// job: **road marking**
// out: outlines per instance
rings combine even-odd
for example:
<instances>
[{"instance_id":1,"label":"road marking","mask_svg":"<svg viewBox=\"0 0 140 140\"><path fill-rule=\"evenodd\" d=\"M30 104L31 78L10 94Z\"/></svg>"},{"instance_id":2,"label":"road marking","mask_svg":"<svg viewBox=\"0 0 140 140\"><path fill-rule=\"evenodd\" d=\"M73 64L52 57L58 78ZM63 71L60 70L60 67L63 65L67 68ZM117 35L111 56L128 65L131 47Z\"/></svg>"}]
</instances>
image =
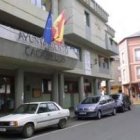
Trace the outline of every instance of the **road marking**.
<instances>
[{"instance_id":1,"label":"road marking","mask_svg":"<svg viewBox=\"0 0 140 140\"><path fill-rule=\"evenodd\" d=\"M76 127L80 126L91 123L91 121L88 121L81 123L71 126L69 126L63 129L59 129L48 133L46 134L47 133L43 134L40 134L36 136L34 136L30 138L27 139L29 140L34 140L32 139L37 138L41 136L45 136L50 135L55 133L59 133L59 132L63 131Z\"/></svg>"}]
</instances>

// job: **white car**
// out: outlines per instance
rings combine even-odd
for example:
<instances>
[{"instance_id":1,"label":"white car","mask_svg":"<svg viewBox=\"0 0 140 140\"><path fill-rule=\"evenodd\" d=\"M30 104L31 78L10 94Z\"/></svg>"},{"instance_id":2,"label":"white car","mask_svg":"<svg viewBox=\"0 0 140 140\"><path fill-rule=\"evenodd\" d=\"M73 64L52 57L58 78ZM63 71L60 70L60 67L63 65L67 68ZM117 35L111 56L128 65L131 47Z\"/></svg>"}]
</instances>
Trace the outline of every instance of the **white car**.
<instances>
[{"instance_id":1,"label":"white car","mask_svg":"<svg viewBox=\"0 0 140 140\"><path fill-rule=\"evenodd\" d=\"M48 101L44 102L35 102L25 103L21 105L11 114L6 116L0 117L0 132L15 132L22 133L23 136L27 138L27 137L31 137L34 133L34 131L48 126L57 124L59 128L64 128L70 115L70 111L68 109L64 109L56 103L51 101Z\"/></svg>"}]
</instances>

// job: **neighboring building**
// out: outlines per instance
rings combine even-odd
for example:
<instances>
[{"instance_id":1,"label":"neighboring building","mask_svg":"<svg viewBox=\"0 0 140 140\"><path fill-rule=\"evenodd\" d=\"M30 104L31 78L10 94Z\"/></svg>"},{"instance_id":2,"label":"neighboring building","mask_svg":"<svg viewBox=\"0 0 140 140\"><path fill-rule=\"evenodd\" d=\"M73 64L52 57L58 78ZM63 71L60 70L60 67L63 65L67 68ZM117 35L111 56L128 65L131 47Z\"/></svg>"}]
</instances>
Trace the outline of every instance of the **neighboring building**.
<instances>
[{"instance_id":1,"label":"neighboring building","mask_svg":"<svg viewBox=\"0 0 140 140\"><path fill-rule=\"evenodd\" d=\"M112 59L112 80L110 81L111 85L111 93L116 93L120 90L122 90L121 82L121 78L120 63L120 59L118 54L117 56L113 56Z\"/></svg>"},{"instance_id":2,"label":"neighboring building","mask_svg":"<svg viewBox=\"0 0 140 140\"><path fill-rule=\"evenodd\" d=\"M49 1L39 0L1 0L0 3L0 66L0 111L8 111L16 107L23 102L50 100L56 101L65 108L72 107L80 101L86 96L100 93L100 81L105 80L108 93L110 89L110 79L112 79L111 70L111 57L118 54L117 44L113 41L114 33L115 33L113 29L107 25L108 15L94 0L51 0L52 4L53 21L57 17L60 12L64 9L67 17L70 17L65 27L64 45L58 45L52 42L51 47L46 47L41 37L42 37L44 28L48 14L50 2Z\"/></svg>"},{"instance_id":3,"label":"neighboring building","mask_svg":"<svg viewBox=\"0 0 140 140\"><path fill-rule=\"evenodd\" d=\"M123 39L119 44L120 63L121 74L122 80L122 88L125 93L132 96L134 98L139 96L140 94L140 32L136 33Z\"/></svg>"}]
</instances>

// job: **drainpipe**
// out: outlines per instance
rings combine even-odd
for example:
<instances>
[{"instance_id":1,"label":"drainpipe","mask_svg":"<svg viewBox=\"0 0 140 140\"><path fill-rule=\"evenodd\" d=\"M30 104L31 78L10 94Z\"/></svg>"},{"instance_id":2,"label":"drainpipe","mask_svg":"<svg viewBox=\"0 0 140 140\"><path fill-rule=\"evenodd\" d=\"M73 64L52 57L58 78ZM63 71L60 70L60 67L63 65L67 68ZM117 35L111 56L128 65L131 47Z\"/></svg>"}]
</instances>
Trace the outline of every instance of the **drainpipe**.
<instances>
[{"instance_id":1,"label":"drainpipe","mask_svg":"<svg viewBox=\"0 0 140 140\"><path fill-rule=\"evenodd\" d=\"M129 81L128 92L130 98L131 96L132 85L131 82L131 70L130 57L129 56L131 55L128 54L128 61L129 75ZM127 54L128 52L129 54L128 42L127 40Z\"/></svg>"}]
</instances>

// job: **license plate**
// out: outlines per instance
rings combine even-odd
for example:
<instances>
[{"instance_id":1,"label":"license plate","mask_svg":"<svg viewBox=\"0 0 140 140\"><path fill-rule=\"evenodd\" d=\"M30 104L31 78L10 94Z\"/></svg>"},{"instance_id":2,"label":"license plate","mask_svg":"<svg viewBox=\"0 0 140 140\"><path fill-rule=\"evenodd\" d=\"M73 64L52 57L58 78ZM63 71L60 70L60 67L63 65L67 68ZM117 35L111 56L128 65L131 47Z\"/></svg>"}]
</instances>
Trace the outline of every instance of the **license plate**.
<instances>
[{"instance_id":1,"label":"license plate","mask_svg":"<svg viewBox=\"0 0 140 140\"><path fill-rule=\"evenodd\" d=\"M80 115L86 115L86 112L79 112Z\"/></svg>"},{"instance_id":2,"label":"license plate","mask_svg":"<svg viewBox=\"0 0 140 140\"><path fill-rule=\"evenodd\" d=\"M5 132L6 130L6 128L0 128L0 132Z\"/></svg>"}]
</instances>

